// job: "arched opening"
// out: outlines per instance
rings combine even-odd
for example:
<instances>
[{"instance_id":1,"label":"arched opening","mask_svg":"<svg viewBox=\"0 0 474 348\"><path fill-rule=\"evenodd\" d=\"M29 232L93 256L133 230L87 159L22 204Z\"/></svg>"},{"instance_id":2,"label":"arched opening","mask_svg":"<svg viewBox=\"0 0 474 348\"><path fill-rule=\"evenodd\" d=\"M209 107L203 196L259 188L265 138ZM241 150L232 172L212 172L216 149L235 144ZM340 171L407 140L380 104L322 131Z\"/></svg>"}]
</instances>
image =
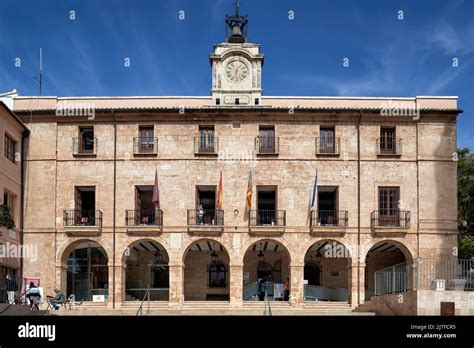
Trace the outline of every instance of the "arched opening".
<instances>
[{"instance_id":1,"label":"arched opening","mask_svg":"<svg viewBox=\"0 0 474 348\"><path fill-rule=\"evenodd\" d=\"M229 301L229 256L223 245L216 241L212 240L200 240L191 244L187 250L184 259L184 301Z\"/></svg>"},{"instance_id":2,"label":"arched opening","mask_svg":"<svg viewBox=\"0 0 474 348\"><path fill-rule=\"evenodd\" d=\"M309 248L305 255L304 262L304 295L305 301L330 301L347 302L349 298L349 291L351 282L349 269L351 265L351 256L348 249L342 244L338 242L330 240L318 241Z\"/></svg>"},{"instance_id":3,"label":"arched opening","mask_svg":"<svg viewBox=\"0 0 474 348\"><path fill-rule=\"evenodd\" d=\"M125 301L142 301L149 288L150 301L168 301L169 297L169 258L167 252L161 244L151 240L141 240L130 245L125 254Z\"/></svg>"},{"instance_id":4,"label":"arched opening","mask_svg":"<svg viewBox=\"0 0 474 348\"><path fill-rule=\"evenodd\" d=\"M367 301L376 294L403 292L411 287L411 262L412 258L410 253L406 247L395 241L386 240L377 243L371 247L366 256L365 263L365 300ZM377 280L375 274L378 273Z\"/></svg>"},{"instance_id":5,"label":"arched opening","mask_svg":"<svg viewBox=\"0 0 474 348\"><path fill-rule=\"evenodd\" d=\"M243 275L243 297L244 301L262 301L266 298L269 300L276 300L281 301L288 300L289 295L290 259L288 251L281 243L271 240L261 240L252 244L247 250L244 256Z\"/></svg>"},{"instance_id":6,"label":"arched opening","mask_svg":"<svg viewBox=\"0 0 474 348\"><path fill-rule=\"evenodd\" d=\"M108 280L108 257L103 247L96 242L90 241L85 241L77 243L67 255L67 285L66 290L67 296L74 294L77 300L102 302L108 300L108 291L109 287Z\"/></svg>"}]
</instances>

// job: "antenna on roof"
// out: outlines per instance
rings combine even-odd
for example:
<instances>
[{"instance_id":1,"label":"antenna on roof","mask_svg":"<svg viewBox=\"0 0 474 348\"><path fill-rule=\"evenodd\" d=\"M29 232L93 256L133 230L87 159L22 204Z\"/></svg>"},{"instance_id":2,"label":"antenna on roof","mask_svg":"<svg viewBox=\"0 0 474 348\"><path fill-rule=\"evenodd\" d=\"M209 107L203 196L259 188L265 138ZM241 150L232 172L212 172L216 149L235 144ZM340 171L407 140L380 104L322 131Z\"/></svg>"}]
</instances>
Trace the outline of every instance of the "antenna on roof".
<instances>
[{"instance_id":1,"label":"antenna on roof","mask_svg":"<svg viewBox=\"0 0 474 348\"><path fill-rule=\"evenodd\" d=\"M35 77L35 76L33 77L35 81L37 81L39 85L39 96L43 95L42 94L42 48L40 48L39 60L40 60L39 78Z\"/></svg>"}]
</instances>

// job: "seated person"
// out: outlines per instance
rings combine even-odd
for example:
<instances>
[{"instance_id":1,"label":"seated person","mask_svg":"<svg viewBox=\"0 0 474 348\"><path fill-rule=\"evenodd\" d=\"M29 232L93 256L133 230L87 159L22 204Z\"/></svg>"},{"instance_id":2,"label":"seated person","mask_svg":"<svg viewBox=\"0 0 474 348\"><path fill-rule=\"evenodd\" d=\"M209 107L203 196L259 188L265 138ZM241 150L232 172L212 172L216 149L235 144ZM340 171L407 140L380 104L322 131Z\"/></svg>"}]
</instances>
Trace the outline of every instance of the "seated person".
<instances>
[{"instance_id":1,"label":"seated person","mask_svg":"<svg viewBox=\"0 0 474 348\"><path fill-rule=\"evenodd\" d=\"M56 296L54 296L50 302L54 309L57 310L59 309L59 305L63 303L64 303L64 295L62 291L58 289L54 289L54 294L55 292Z\"/></svg>"},{"instance_id":2,"label":"seated person","mask_svg":"<svg viewBox=\"0 0 474 348\"><path fill-rule=\"evenodd\" d=\"M56 295L55 296L55 297L50 300L50 302L54 309L57 310L60 308L59 304L63 304L65 301L64 296L61 290L55 288L54 291Z\"/></svg>"},{"instance_id":3,"label":"seated person","mask_svg":"<svg viewBox=\"0 0 474 348\"><path fill-rule=\"evenodd\" d=\"M40 290L35 286L33 282L30 282L28 291L26 292L26 296L30 302L31 306L31 309L34 310L34 309L39 310L39 305L41 297Z\"/></svg>"}]
</instances>

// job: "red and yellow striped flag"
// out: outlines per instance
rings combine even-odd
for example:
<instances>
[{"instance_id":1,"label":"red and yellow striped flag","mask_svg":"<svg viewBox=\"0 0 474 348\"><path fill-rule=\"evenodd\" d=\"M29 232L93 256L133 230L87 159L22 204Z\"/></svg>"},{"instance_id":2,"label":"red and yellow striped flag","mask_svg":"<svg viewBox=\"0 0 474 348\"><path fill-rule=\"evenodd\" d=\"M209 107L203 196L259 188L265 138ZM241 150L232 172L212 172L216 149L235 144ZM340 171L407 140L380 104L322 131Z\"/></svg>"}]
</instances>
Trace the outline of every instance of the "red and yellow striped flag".
<instances>
[{"instance_id":1,"label":"red and yellow striped flag","mask_svg":"<svg viewBox=\"0 0 474 348\"><path fill-rule=\"evenodd\" d=\"M250 212L251 208L252 190L252 169L250 166L250 169L248 181L248 186L246 196L246 211L249 212Z\"/></svg>"}]
</instances>

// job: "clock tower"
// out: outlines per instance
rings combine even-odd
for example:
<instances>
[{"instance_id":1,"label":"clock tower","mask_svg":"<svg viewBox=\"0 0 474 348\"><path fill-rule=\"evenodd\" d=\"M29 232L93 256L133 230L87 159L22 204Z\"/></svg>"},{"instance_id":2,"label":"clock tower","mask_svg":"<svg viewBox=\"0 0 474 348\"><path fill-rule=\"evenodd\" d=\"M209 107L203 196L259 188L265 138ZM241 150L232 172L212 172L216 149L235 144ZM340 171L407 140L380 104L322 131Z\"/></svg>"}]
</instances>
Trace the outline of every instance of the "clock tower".
<instances>
[{"instance_id":1,"label":"clock tower","mask_svg":"<svg viewBox=\"0 0 474 348\"><path fill-rule=\"evenodd\" d=\"M240 8L238 0L235 6L235 14L231 16L226 15L226 42L214 45L214 53L210 55L210 61L212 69L212 97L215 105L230 106L240 105L247 106L260 105L262 92L261 79L262 68L264 60L264 56L260 52L260 44L248 43L248 17L240 15Z\"/></svg>"}]
</instances>

